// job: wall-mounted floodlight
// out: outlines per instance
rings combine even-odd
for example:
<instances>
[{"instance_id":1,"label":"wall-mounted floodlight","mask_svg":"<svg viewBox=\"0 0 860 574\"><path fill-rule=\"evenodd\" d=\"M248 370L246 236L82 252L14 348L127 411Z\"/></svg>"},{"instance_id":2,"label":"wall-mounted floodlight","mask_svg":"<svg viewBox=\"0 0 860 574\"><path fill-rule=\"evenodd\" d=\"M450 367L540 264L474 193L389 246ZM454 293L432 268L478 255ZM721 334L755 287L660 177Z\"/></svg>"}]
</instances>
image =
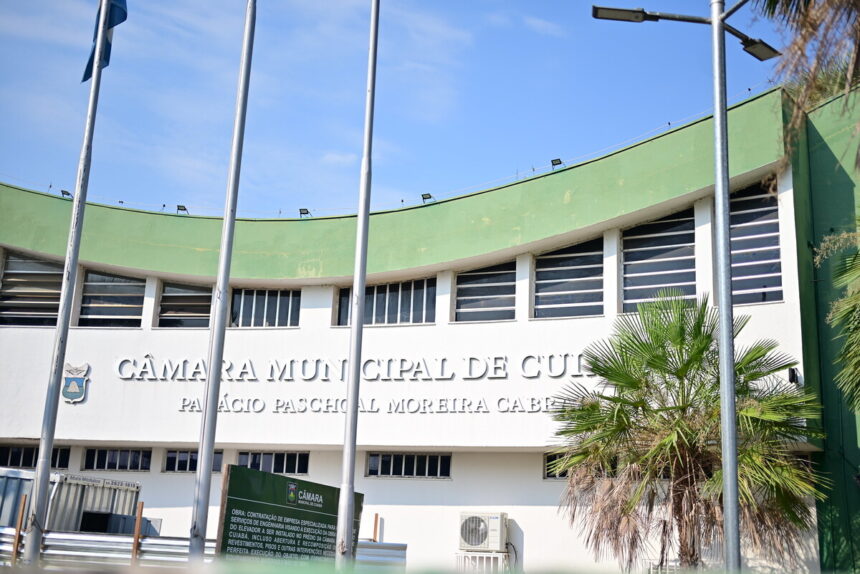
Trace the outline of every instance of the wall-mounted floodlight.
<instances>
[{"instance_id":1,"label":"wall-mounted floodlight","mask_svg":"<svg viewBox=\"0 0 860 574\"><path fill-rule=\"evenodd\" d=\"M310 217L311 216L311 212L306 208L300 208L299 211L300 218Z\"/></svg>"},{"instance_id":2,"label":"wall-mounted floodlight","mask_svg":"<svg viewBox=\"0 0 860 574\"><path fill-rule=\"evenodd\" d=\"M421 195L422 203L425 204L429 201L433 200L433 196L431 194L427 193L422 193Z\"/></svg>"},{"instance_id":3,"label":"wall-mounted floodlight","mask_svg":"<svg viewBox=\"0 0 860 574\"><path fill-rule=\"evenodd\" d=\"M659 19L649 14L643 9L627 9L593 6L592 13L593 18L600 19L639 23L647 20L654 21Z\"/></svg>"},{"instance_id":4,"label":"wall-mounted floodlight","mask_svg":"<svg viewBox=\"0 0 860 574\"><path fill-rule=\"evenodd\" d=\"M760 39L751 39L742 41L743 49L745 51L761 61L765 61L781 55L779 51Z\"/></svg>"},{"instance_id":5,"label":"wall-mounted floodlight","mask_svg":"<svg viewBox=\"0 0 860 574\"><path fill-rule=\"evenodd\" d=\"M552 169L559 166L563 164L562 160L559 158L555 158L557 159L552 159L551 162Z\"/></svg>"},{"instance_id":6,"label":"wall-mounted floodlight","mask_svg":"<svg viewBox=\"0 0 860 574\"><path fill-rule=\"evenodd\" d=\"M177 205L176 208L176 213L184 212L189 215L191 215L185 205Z\"/></svg>"},{"instance_id":7,"label":"wall-mounted floodlight","mask_svg":"<svg viewBox=\"0 0 860 574\"><path fill-rule=\"evenodd\" d=\"M65 190L61 190L61 196L65 198L65 197L72 198L72 194L69 191Z\"/></svg>"}]
</instances>

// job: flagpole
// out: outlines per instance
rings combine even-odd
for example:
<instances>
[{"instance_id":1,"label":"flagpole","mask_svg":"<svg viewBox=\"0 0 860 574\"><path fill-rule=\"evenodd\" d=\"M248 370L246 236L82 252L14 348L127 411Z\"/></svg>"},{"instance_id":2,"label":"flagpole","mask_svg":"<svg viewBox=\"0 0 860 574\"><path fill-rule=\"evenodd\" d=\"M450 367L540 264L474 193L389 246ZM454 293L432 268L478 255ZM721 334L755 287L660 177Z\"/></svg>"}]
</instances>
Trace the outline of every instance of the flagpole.
<instances>
[{"instance_id":1,"label":"flagpole","mask_svg":"<svg viewBox=\"0 0 860 574\"><path fill-rule=\"evenodd\" d=\"M75 192L72 203L72 213L60 297L52 360L42 421L41 436L25 544L24 563L36 566L40 558L43 535L46 526L51 459L54 440L61 387L76 278L91 160L92 145L99 93L102 68L101 64L111 0L101 0L100 5L89 99L83 140L77 173Z\"/></svg>"},{"instance_id":2,"label":"flagpole","mask_svg":"<svg viewBox=\"0 0 860 574\"><path fill-rule=\"evenodd\" d=\"M238 191L240 175L256 15L256 0L247 0L242 56L240 67L230 164L223 222L217 281L213 294L215 309L212 319L208 359L208 373L198 453L198 461L189 548L191 559L203 560L207 526L217 415L221 378L228 303L229 282Z\"/></svg>"},{"instance_id":3,"label":"flagpole","mask_svg":"<svg viewBox=\"0 0 860 574\"><path fill-rule=\"evenodd\" d=\"M357 218L355 263L352 293L349 368L341 484L338 509L336 563L339 568L343 568L353 561L354 485L357 430L364 309L369 218L372 166L372 147L377 47L379 0L371 0L371 15L363 151L360 183L359 212Z\"/></svg>"}]
</instances>

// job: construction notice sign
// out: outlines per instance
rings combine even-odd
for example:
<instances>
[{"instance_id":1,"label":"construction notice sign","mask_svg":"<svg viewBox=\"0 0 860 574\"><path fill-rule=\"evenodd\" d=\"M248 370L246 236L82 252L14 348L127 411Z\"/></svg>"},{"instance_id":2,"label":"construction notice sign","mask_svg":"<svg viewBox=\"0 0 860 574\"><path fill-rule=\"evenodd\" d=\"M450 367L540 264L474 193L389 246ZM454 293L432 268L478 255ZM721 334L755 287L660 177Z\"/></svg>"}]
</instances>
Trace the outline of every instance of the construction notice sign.
<instances>
[{"instance_id":1,"label":"construction notice sign","mask_svg":"<svg viewBox=\"0 0 860 574\"><path fill-rule=\"evenodd\" d=\"M222 495L221 514L216 551L217 555L258 558L334 559L336 550L336 532L339 489L333 487L229 464ZM355 516L353 526L353 550L356 547L363 500L363 495L355 493Z\"/></svg>"}]
</instances>

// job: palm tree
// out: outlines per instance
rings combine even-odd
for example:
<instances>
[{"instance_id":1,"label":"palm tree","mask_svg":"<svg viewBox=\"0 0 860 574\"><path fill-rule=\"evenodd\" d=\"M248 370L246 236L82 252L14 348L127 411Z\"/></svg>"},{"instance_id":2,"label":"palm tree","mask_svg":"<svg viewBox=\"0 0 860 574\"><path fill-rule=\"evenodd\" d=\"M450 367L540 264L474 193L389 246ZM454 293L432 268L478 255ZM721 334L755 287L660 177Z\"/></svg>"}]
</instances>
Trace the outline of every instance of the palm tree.
<instances>
[{"instance_id":1,"label":"palm tree","mask_svg":"<svg viewBox=\"0 0 860 574\"><path fill-rule=\"evenodd\" d=\"M758 10L781 25L789 37L789 43L783 50L779 71L797 104L790 120L789 137L794 137L794 132L800 127L805 118L805 112L822 98L834 95L840 91L846 93L860 81L860 0L756 0L755 4ZM856 167L860 170L860 149L854 159Z\"/></svg>"},{"instance_id":2,"label":"palm tree","mask_svg":"<svg viewBox=\"0 0 860 574\"><path fill-rule=\"evenodd\" d=\"M620 316L610 339L592 344L583 352L589 369L602 380L595 390L572 384L561 395L553 418L562 423L557 435L565 441L553 470L568 475L563 503L572 525L580 525L596 558L614 556L627 571L642 557L650 543L659 543L661 566L675 549L682 567L695 568L702 564L702 550L719 543L722 535L720 422L716 311L703 298L694 305L673 294L665 294L655 302L640 304L638 313ZM820 411L814 396L777 376L796 362L776 349L776 341L759 341L736 350L736 384L740 514L744 542L751 550L799 561L803 546L803 534L814 525L809 502L820 495L816 473L792 449L804 437L821 436L805 424ZM749 318L740 316L735 323L735 337L743 329Z\"/></svg>"},{"instance_id":3,"label":"palm tree","mask_svg":"<svg viewBox=\"0 0 860 574\"><path fill-rule=\"evenodd\" d=\"M839 336L842 340L842 346L836 358L841 367L836 377L837 385L843 393L850 408L860 412L860 256L857 252L857 248L860 243L860 231L843 231L843 232L826 236L816 250L815 263L818 267L827 259L838 255L834 268L834 287L844 290L841 296L833 302L827 319L832 326L839 330Z\"/></svg>"}]
</instances>

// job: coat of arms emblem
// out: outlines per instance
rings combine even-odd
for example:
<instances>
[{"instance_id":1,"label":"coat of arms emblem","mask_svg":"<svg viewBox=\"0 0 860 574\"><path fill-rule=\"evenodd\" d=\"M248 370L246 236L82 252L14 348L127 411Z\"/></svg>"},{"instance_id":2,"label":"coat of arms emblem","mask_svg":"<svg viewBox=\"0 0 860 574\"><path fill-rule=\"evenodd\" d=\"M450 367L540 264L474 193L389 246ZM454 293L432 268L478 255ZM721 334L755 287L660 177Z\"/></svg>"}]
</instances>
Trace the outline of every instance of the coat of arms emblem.
<instances>
[{"instance_id":1,"label":"coat of arms emblem","mask_svg":"<svg viewBox=\"0 0 860 574\"><path fill-rule=\"evenodd\" d=\"M66 402L74 404L85 400L87 387L89 380L87 376L90 368L88 364L76 367L66 363L64 366L64 380L62 388L62 395Z\"/></svg>"}]
</instances>

